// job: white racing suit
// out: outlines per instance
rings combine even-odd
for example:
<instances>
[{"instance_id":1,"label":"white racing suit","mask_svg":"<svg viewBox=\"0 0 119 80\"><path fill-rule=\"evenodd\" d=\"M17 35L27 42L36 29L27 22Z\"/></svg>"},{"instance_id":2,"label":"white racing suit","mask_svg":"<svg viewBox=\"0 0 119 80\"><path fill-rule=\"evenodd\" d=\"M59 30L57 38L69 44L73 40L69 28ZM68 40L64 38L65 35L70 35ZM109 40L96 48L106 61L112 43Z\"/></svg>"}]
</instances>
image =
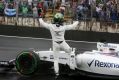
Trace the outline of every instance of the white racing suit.
<instances>
[{"instance_id":1,"label":"white racing suit","mask_svg":"<svg viewBox=\"0 0 119 80\"><path fill-rule=\"evenodd\" d=\"M60 27L57 27L56 24L49 24L43 21L41 17L39 20L40 24L40 27L43 27L49 29L51 33L53 44L54 58L54 68L56 75L59 71L58 59L56 53L59 53L60 49L62 49L67 53L71 54L71 50L72 51L70 47L65 41L64 37L65 33L65 30L68 30L75 29L75 26L76 28L79 22L77 21L70 25L63 25L65 26L60 25Z\"/></svg>"}]
</instances>

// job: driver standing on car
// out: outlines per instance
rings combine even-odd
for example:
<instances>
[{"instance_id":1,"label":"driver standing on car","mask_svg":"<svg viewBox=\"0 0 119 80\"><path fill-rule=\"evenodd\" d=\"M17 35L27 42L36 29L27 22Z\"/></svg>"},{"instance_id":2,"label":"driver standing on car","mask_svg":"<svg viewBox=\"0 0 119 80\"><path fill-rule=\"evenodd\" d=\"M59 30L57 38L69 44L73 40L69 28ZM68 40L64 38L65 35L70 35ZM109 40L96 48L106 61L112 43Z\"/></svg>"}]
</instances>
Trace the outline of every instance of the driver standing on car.
<instances>
[{"instance_id":1,"label":"driver standing on car","mask_svg":"<svg viewBox=\"0 0 119 80\"><path fill-rule=\"evenodd\" d=\"M71 54L72 51L70 47L65 41L64 37L65 33L65 29L66 30L76 29L74 28L78 26L77 25L80 23L77 21L70 25L63 25L63 22L64 18L62 14L60 13L56 13L53 19L53 24L49 24L43 21L41 17L39 20L40 27L43 27L49 29L51 33L52 39L53 48L54 54L54 70L57 76L58 74L59 76L59 66L58 61L59 61L56 53L59 53L60 49L62 49L67 53Z\"/></svg>"}]
</instances>

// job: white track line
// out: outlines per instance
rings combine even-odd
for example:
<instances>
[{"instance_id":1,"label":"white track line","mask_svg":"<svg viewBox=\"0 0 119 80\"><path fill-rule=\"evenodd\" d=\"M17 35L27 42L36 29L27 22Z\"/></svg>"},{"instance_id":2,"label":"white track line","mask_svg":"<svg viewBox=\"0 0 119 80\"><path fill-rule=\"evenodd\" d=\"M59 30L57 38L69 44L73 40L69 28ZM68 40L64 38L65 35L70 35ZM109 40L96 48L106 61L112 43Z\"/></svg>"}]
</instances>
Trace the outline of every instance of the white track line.
<instances>
[{"instance_id":1,"label":"white track line","mask_svg":"<svg viewBox=\"0 0 119 80\"><path fill-rule=\"evenodd\" d=\"M14 38L27 39L33 39L40 40L38 39L43 40L51 40L53 39L41 38L37 38L31 37L27 37L15 36L10 36L4 35L0 35L0 37L7 37ZM89 43L96 43L98 42L93 42L83 41L79 41L71 40L67 40L65 41L76 42Z\"/></svg>"}]
</instances>

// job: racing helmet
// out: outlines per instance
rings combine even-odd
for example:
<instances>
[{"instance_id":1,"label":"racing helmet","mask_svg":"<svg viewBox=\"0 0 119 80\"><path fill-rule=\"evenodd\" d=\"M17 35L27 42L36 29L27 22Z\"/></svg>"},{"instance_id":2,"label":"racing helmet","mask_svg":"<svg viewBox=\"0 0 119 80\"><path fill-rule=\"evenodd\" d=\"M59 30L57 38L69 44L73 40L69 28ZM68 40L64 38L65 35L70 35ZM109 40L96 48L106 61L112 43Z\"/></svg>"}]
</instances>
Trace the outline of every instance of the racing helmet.
<instances>
[{"instance_id":1,"label":"racing helmet","mask_svg":"<svg viewBox=\"0 0 119 80\"><path fill-rule=\"evenodd\" d=\"M62 24L64 19L64 18L63 14L59 13L56 13L53 18L53 23L56 24Z\"/></svg>"}]
</instances>

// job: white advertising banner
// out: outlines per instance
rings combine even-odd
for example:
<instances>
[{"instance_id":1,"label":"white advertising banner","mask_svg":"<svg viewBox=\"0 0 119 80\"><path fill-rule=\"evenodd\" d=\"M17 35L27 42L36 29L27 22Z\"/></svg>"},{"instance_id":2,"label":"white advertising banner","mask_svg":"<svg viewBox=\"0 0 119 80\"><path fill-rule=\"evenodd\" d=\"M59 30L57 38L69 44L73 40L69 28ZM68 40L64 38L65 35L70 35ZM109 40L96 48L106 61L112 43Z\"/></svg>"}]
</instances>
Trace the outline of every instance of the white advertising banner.
<instances>
[{"instance_id":1,"label":"white advertising banner","mask_svg":"<svg viewBox=\"0 0 119 80\"><path fill-rule=\"evenodd\" d=\"M23 18L23 26L29 26L33 27L34 22L33 18Z\"/></svg>"},{"instance_id":2,"label":"white advertising banner","mask_svg":"<svg viewBox=\"0 0 119 80\"><path fill-rule=\"evenodd\" d=\"M16 19L15 17L7 17L7 24L10 25L15 25Z\"/></svg>"}]
</instances>

